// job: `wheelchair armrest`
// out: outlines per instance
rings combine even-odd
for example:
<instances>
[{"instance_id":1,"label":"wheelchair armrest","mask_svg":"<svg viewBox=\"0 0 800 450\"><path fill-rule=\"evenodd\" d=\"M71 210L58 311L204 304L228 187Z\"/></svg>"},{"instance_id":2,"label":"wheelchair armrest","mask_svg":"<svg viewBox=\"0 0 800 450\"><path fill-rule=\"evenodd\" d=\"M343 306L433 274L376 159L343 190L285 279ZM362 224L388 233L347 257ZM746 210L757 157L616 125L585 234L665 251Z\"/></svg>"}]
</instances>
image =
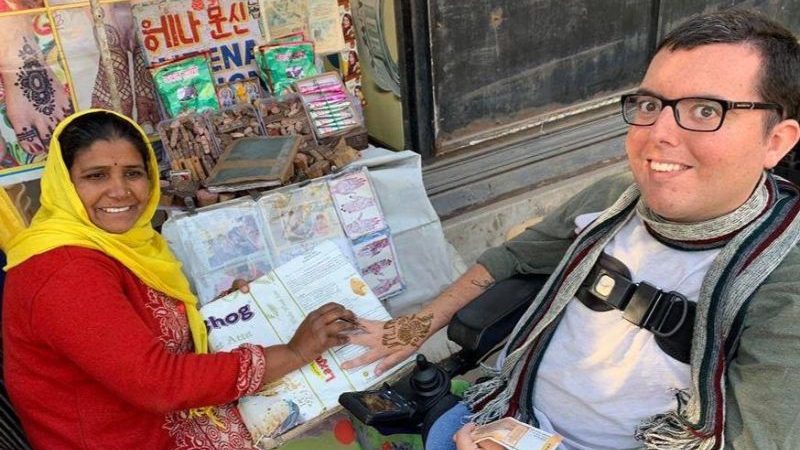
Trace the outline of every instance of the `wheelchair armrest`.
<instances>
[{"instance_id":1,"label":"wheelchair armrest","mask_svg":"<svg viewBox=\"0 0 800 450\"><path fill-rule=\"evenodd\" d=\"M549 275L520 275L497 283L456 313L448 326L448 338L458 344L466 351L478 356L483 356L508 337L519 319L544 285Z\"/></svg>"}]
</instances>

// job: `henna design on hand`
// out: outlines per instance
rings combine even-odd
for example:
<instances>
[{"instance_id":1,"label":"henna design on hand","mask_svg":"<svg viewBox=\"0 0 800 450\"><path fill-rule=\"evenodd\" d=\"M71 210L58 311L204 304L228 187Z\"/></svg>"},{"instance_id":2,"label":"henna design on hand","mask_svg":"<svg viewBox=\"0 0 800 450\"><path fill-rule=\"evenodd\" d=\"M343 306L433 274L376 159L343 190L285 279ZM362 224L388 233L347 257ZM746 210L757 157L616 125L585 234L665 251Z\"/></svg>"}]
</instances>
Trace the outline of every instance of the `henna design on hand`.
<instances>
[{"instance_id":1,"label":"henna design on hand","mask_svg":"<svg viewBox=\"0 0 800 450\"><path fill-rule=\"evenodd\" d=\"M145 60L143 51L141 46L137 45L133 49L134 65L134 75L135 93L137 116L140 123L151 123L154 129L160 120L156 98L156 89L153 81L152 76L147 68L147 64Z\"/></svg>"},{"instance_id":2,"label":"henna design on hand","mask_svg":"<svg viewBox=\"0 0 800 450\"><path fill-rule=\"evenodd\" d=\"M23 37L23 45L18 54L23 63L22 67L17 71L17 81L13 84L19 88L23 94L32 105L36 111L46 116L52 115L55 109L55 91L53 86L54 82L47 70L37 57L37 52L33 46L26 37Z\"/></svg>"},{"instance_id":3,"label":"henna design on hand","mask_svg":"<svg viewBox=\"0 0 800 450\"><path fill-rule=\"evenodd\" d=\"M409 316L403 316L389 321L384 324L384 333L382 339L382 344L388 348L394 348L400 346L419 346L427 336L431 326L433 314L431 313L423 316L418 316L413 314Z\"/></svg>"},{"instance_id":4,"label":"henna design on hand","mask_svg":"<svg viewBox=\"0 0 800 450\"><path fill-rule=\"evenodd\" d=\"M120 31L115 27L107 23L104 27L109 50L109 60L102 58L98 68L98 73L92 95L92 106L113 109L111 84L107 76L107 67L110 63L119 99L121 103L122 113L131 116L133 109L133 93L129 71L128 52L123 46L123 42Z\"/></svg>"},{"instance_id":5,"label":"henna design on hand","mask_svg":"<svg viewBox=\"0 0 800 450\"><path fill-rule=\"evenodd\" d=\"M23 127L21 132L17 133L16 136L17 140L20 144L25 143L29 144L25 152L31 155L39 155L45 153L45 148L43 145L39 132L34 128ZM45 137L49 140L50 134L48 133Z\"/></svg>"},{"instance_id":6,"label":"henna design on hand","mask_svg":"<svg viewBox=\"0 0 800 450\"><path fill-rule=\"evenodd\" d=\"M33 142L39 138L38 132L33 128L23 127L21 132L16 135L18 141L22 141Z\"/></svg>"}]
</instances>

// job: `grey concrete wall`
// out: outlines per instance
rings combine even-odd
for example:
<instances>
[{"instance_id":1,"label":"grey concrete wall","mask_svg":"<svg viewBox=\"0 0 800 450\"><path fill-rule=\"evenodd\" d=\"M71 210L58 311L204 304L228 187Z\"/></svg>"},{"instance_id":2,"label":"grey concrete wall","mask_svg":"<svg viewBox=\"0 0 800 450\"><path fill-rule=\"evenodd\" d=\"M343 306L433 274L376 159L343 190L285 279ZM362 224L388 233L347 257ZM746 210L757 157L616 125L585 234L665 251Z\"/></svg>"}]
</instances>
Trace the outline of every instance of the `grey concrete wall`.
<instances>
[{"instance_id":1,"label":"grey concrete wall","mask_svg":"<svg viewBox=\"0 0 800 450\"><path fill-rule=\"evenodd\" d=\"M527 192L480 209L465 213L443 221L444 236L453 246L468 267L485 249L501 244L509 233L515 234L527 225L534 223L575 194L595 181L607 176L629 170L625 161L616 163Z\"/></svg>"}]
</instances>

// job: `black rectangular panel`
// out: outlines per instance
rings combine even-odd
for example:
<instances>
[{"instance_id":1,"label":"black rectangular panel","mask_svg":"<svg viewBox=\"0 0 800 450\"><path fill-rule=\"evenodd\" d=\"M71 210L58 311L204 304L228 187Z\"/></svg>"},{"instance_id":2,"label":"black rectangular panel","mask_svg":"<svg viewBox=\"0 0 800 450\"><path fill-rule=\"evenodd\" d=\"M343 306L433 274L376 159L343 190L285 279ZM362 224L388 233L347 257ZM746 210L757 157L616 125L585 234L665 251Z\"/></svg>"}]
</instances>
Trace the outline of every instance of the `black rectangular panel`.
<instances>
[{"instance_id":1,"label":"black rectangular panel","mask_svg":"<svg viewBox=\"0 0 800 450\"><path fill-rule=\"evenodd\" d=\"M436 154L464 146L464 142L487 133L496 134L497 128L633 86L642 78L655 32L654 1L632 0L494 0L484 1L440 0L430 3L431 55L435 116L434 133Z\"/></svg>"}]
</instances>

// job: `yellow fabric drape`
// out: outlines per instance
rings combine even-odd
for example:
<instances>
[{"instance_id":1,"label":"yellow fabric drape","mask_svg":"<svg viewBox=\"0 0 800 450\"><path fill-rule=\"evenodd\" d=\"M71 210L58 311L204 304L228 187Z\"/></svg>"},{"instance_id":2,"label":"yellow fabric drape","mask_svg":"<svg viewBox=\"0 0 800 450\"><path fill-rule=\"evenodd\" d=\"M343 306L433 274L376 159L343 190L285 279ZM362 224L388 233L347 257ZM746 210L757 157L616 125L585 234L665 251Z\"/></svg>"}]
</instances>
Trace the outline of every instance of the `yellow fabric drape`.
<instances>
[{"instance_id":1,"label":"yellow fabric drape","mask_svg":"<svg viewBox=\"0 0 800 450\"><path fill-rule=\"evenodd\" d=\"M25 221L6 191L0 186L0 249L7 252L11 240L23 230L25 229Z\"/></svg>"},{"instance_id":2,"label":"yellow fabric drape","mask_svg":"<svg viewBox=\"0 0 800 450\"><path fill-rule=\"evenodd\" d=\"M41 182L41 206L33 218L29 228L17 234L8 245L6 271L22 263L31 257L61 246L77 246L99 250L123 264L148 286L183 302L185 307L196 353L208 353L206 328L197 307L197 299L190 289L188 281L181 271L181 265L171 252L162 236L152 228L151 221L158 204L160 192L156 157L144 131L131 119L111 111L92 109L74 114L63 120L56 128L50 142L49 152ZM92 223L70 179L68 171L62 157L58 138L65 126L78 117L99 112L115 114L135 126L147 144L149 154L148 169L150 184L150 197L146 209L131 229L121 234L108 233Z\"/></svg>"}]
</instances>

